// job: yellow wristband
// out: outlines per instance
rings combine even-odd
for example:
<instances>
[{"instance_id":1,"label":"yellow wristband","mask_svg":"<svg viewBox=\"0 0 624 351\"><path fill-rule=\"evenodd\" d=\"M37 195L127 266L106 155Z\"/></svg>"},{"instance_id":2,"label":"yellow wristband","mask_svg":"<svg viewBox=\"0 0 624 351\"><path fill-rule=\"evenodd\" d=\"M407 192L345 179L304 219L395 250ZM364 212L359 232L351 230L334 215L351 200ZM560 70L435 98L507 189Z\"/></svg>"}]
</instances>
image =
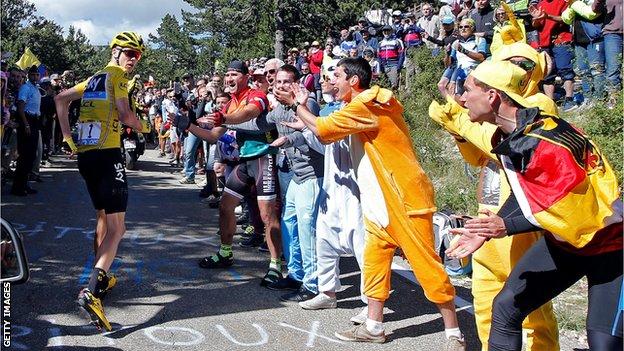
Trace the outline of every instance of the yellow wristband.
<instances>
[{"instance_id":1,"label":"yellow wristband","mask_svg":"<svg viewBox=\"0 0 624 351\"><path fill-rule=\"evenodd\" d=\"M75 153L78 150L72 138L70 137L67 137L63 138L63 141L67 143L71 150L71 151Z\"/></svg>"}]
</instances>

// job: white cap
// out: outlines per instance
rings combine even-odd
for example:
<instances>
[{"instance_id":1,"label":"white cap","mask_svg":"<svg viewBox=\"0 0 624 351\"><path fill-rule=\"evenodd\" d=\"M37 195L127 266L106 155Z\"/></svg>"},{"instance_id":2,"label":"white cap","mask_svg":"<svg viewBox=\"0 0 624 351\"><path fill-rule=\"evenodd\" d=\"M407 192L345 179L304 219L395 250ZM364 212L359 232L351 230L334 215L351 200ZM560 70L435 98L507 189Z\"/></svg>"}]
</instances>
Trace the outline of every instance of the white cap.
<instances>
[{"instance_id":1,"label":"white cap","mask_svg":"<svg viewBox=\"0 0 624 351\"><path fill-rule=\"evenodd\" d=\"M396 10L392 12L392 16L401 16L402 14L403 13L399 10Z\"/></svg>"}]
</instances>

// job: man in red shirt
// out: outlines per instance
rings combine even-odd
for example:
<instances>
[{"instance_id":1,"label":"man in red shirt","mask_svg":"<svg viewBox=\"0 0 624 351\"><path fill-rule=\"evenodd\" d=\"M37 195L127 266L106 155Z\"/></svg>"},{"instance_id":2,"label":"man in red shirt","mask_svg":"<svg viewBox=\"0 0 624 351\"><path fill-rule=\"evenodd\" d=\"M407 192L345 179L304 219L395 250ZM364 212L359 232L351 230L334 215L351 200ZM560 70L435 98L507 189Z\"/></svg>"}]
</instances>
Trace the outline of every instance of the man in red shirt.
<instances>
[{"instance_id":1,"label":"man in red shirt","mask_svg":"<svg viewBox=\"0 0 624 351\"><path fill-rule=\"evenodd\" d=\"M569 26L562 22L561 15L567 7L567 2L564 0L541 0L535 5L529 5L529 11L533 19L532 24L538 31L538 45L540 51L546 51L553 59L553 67L550 73L545 77L543 86L544 92L549 98L553 99L555 89L554 84L555 77L559 76L564 81L565 99L563 106L563 111L570 111L578 107L573 100L573 91L574 73L572 63L574 56L574 49L572 46L573 37Z\"/></svg>"},{"instance_id":2,"label":"man in red shirt","mask_svg":"<svg viewBox=\"0 0 624 351\"><path fill-rule=\"evenodd\" d=\"M321 98L321 91L320 78L321 66L323 62L324 52L320 48L320 43L317 41L313 41L310 49L308 55L308 62L310 67L310 71L314 78L314 86L316 99L317 103Z\"/></svg>"}]
</instances>

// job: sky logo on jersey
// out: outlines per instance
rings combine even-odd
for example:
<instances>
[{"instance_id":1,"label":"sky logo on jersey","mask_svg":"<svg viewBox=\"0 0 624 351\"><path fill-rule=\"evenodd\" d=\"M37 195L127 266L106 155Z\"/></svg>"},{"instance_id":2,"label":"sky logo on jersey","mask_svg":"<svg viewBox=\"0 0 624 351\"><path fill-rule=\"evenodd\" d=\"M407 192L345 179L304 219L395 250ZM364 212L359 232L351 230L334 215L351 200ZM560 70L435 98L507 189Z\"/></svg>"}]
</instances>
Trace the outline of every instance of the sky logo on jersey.
<instances>
[{"instance_id":1,"label":"sky logo on jersey","mask_svg":"<svg viewBox=\"0 0 624 351\"><path fill-rule=\"evenodd\" d=\"M106 88L107 78L108 77L107 73L103 73L92 76L90 79L83 95L83 99L88 99L107 100L107 92Z\"/></svg>"}]
</instances>

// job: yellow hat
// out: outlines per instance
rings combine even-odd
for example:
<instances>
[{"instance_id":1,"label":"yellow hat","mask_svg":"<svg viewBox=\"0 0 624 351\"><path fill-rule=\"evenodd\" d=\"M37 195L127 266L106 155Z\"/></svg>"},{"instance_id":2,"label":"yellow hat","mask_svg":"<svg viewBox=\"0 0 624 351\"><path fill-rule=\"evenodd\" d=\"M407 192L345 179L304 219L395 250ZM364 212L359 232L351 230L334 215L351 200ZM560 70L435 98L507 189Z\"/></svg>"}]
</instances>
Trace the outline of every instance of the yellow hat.
<instances>
[{"instance_id":1,"label":"yellow hat","mask_svg":"<svg viewBox=\"0 0 624 351\"><path fill-rule=\"evenodd\" d=\"M526 71L514 64L508 61L491 61L485 61L478 65L470 74L475 79L490 86L491 87L504 92L512 99L524 107L530 107L532 106L522 95L523 90L529 78Z\"/></svg>"},{"instance_id":2,"label":"yellow hat","mask_svg":"<svg viewBox=\"0 0 624 351\"><path fill-rule=\"evenodd\" d=\"M524 89L522 95L525 97L536 94L539 90L539 84L544 78L547 70L546 53L540 53L538 52L528 44L519 42L507 45L502 45L492 56L492 60L499 61L508 60L513 57L523 57L535 63L535 67L531 73L530 80Z\"/></svg>"}]
</instances>

